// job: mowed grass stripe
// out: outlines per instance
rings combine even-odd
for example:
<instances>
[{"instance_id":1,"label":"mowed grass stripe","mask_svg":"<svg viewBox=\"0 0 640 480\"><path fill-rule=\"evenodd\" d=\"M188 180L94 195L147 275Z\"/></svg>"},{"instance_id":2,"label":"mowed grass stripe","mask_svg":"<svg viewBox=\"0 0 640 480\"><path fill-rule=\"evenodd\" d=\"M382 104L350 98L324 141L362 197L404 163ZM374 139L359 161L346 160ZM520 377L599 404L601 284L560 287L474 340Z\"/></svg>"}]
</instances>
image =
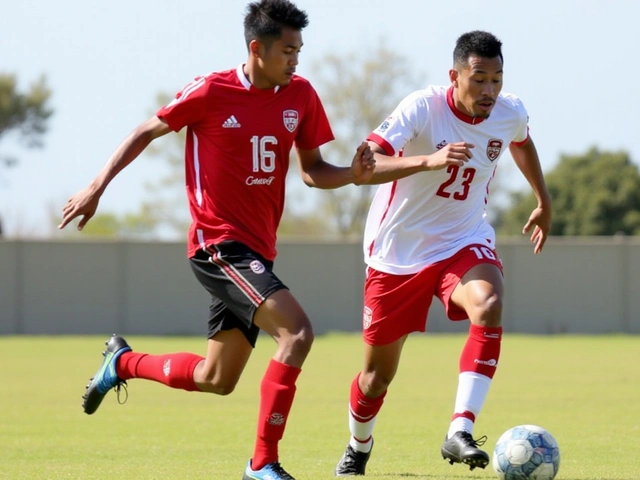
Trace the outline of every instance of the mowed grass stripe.
<instances>
[{"instance_id":1,"label":"mowed grass stripe","mask_svg":"<svg viewBox=\"0 0 640 480\"><path fill-rule=\"evenodd\" d=\"M81 397L88 379L99 368L104 337L0 337L0 479L87 479L122 478L133 479L239 479L253 448L258 404L259 382L276 345L263 335L235 392L227 397L177 391L152 382L133 380L129 386L129 401L120 406L111 392L93 417L81 413ZM559 479L590 480L640 480L640 459L636 445L640 430L640 336L537 336L505 335L500 366L475 434L490 436L486 446L490 452L499 435L512 425L536 423L550 430L560 444L562 458ZM401 365L376 424L376 445L366 476L377 479L494 479L491 467L484 471L451 466L440 457L439 449L450 419L457 382L458 357L465 340L464 335L412 335L405 346ZM348 440L347 406L350 383L362 365L362 342L357 334L334 334L318 337L299 381L297 396L280 451L283 466L299 479L333 479L333 469ZM159 337L126 337L135 350L156 353L184 351L204 352L205 341L197 338Z\"/></svg>"}]
</instances>

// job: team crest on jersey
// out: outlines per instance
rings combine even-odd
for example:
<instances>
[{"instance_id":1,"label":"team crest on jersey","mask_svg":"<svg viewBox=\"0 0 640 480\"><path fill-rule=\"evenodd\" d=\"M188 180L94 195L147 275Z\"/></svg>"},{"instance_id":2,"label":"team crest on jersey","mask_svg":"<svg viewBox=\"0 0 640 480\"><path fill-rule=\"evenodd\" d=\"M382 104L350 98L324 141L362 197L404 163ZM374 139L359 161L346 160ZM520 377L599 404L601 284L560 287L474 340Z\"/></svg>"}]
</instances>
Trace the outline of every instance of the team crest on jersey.
<instances>
[{"instance_id":1,"label":"team crest on jersey","mask_svg":"<svg viewBox=\"0 0 640 480\"><path fill-rule=\"evenodd\" d=\"M491 161L495 161L499 156L501 152L503 141L498 139L490 139L487 144L486 152L487 156Z\"/></svg>"},{"instance_id":2,"label":"team crest on jersey","mask_svg":"<svg viewBox=\"0 0 640 480\"><path fill-rule=\"evenodd\" d=\"M289 132L293 132L297 128L298 124L298 112L295 110L285 110L283 113L283 119L284 125Z\"/></svg>"},{"instance_id":3,"label":"team crest on jersey","mask_svg":"<svg viewBox=\"0 0 640 480\"><path fill-rule=\"evenodd\" d=\"M393 117L392 116L388 116L383 123L379 126L377 130L382 133L386 131L390 127L390 123L393 119Z\"/></svg>"}]
</instances>

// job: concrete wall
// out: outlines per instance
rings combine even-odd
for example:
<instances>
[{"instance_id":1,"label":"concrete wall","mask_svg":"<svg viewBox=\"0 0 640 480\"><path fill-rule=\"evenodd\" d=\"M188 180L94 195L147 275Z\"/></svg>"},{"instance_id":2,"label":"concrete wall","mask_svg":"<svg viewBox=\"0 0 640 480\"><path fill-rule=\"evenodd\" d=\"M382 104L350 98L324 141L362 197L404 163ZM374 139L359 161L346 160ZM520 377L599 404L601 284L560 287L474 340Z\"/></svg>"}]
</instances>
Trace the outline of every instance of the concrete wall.
<instances>
[{"instance_id":1,"label":"concrete wall","mask_svg":"<svg viewBox=\"0 0 640 480\"><path fill-rule=\"evenodd\" d=\"M164 335L205 335L209 296L195 279L186 260L186 248L182 243L62 242L0 242L0 334L105 334L110 333ZM506 331L529 333L640 333L640 238L612 238L550 239L542 255L534 256L529 242L502 240L497 248L504 264L507 283L504 322ZM360 245L355 243L281 243L275 270L297 297L311 318L318 334L330 331L360 331L364 269ZM432 332L453 332L467 330L467 322L451 322L446 319L441 304L435 299L430 313L428 330Z\"/></svg>"}]
</instances>

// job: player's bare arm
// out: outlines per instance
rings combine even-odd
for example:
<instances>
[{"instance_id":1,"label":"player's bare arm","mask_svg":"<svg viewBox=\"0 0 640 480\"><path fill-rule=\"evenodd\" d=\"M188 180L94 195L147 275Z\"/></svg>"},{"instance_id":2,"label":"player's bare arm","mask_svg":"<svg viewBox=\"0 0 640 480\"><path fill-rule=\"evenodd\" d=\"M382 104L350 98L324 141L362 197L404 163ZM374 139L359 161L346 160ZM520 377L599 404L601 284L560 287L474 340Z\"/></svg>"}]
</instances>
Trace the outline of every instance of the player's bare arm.
<instances>
[{"instance_id":1,"label":"player's bare arm","mask_svg":"<svg viewBox=\"0 0 640 480\"><path fill-rule=\"evenodd\" d=\"M387 155L383 148L374 142L368 141L376 162L376 168L374 173L368 183L371 184L379 184L391 182L420 172L443 169L451 165L455 165L462 166L472 158L472 152L473 144L462 142L457 142L448 144L441 149L430 155L425 155L392 157Z\"/></svg>"},{"instance_id":2,"label":"player's bare arm","mask_svg":"<svg viewBox=\"0 0 640 480\"><path fill-rule=\"evenodd\" d=\"M532 188L538 202L538 206L533 211L523 229L523 233L528 233L535 224L535 226L530 238L531 242L535 244L534 249L534 253L540 253L546 241L551 225L552 213L551 202L551 198L547 189L539 159L535 145L531 138L523 145L519 146L512 144L510 146L510 152L516 164L523 174Z\"/></svg>"},{"instance_id":3,"label":"player's bare arm","mask_svg":"<svg viewBox=\"0 0 640 480\"><path fill-rule=\"evenodd\" d=\"M158 117L154 116L137 127L121 142L98 175L92 180L88 186L71 197L63 209L63 219L57 228L62 229L72 220L78 216L82 216L77 228L81 230L96 212L101 196L112 179L138 156L154 139L164 135L172 130Z\"/></svg>"},{"instance_id":4,"label":"player's bare arm","mask_svg":"<svg viewBox=\"0 0 640 480\"><path fill-rule=\"evenodd\" d=\"M308 150L304 150L296 148L296 154L300 167L301 175L304 182L307 186L323 189L332 189L341 187L350 184L360 185L368 182L374 172L375 166L375 161L372 153L367 143L363 141L357 148L350 167L340 167L326 162L322 157L319 148Z\"/></svg>"}]
</instances>

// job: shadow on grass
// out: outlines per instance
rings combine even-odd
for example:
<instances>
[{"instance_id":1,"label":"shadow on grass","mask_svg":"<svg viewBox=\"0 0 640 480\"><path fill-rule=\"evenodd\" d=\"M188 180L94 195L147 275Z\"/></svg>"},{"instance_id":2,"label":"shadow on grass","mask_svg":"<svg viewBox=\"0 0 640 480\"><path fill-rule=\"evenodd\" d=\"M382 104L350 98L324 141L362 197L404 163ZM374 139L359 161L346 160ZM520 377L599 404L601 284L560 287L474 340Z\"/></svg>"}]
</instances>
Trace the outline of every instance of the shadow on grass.
<instances>
[{"instance_id":1,"label":"shadow on grass","mask_svg":"<svg viewBox=\"0 0 640 480\"><path fill-rule=\"evenodd\" d=\"M467 473L457 474L448 474L444 476L441 474L418 474L405 472L407 473L368 474L366 475L369 477L374 477L383 479L386 478L392 479L393 478L404 478L427 479L438 479L442 480L457 479L486 479L487 475L476 475ZM636 480L638 479L613 477L580 477L570 478L560 477L564 480Z\"/></svg>"},{"instance_id":2,"label":"shadow on grass","mask_svg":"<svg viewBox=\"0 0 640 480\"><path fill-rule=\"evenodd\" d=\"M385 478L403 478L426 479L438 479L442 480L443 478L450 479L486 479L486 475L476 475L467 473L455 474L448 474L444 478L442 474L422 474L412 473L406 472L404 473L373 474L367 474L368 477Z\"/></svg>"}]
</instances>

